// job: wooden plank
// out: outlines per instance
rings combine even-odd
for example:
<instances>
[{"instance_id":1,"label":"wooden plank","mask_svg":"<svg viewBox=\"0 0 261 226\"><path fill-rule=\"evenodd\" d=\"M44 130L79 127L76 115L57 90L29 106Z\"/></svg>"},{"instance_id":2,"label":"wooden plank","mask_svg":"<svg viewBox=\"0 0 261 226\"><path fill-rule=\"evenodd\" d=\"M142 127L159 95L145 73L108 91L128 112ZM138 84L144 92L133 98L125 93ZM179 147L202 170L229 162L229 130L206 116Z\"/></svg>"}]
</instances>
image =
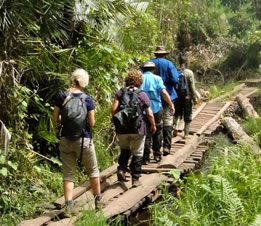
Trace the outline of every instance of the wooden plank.
<instances>
[{"instance_id":1,"label":"wooden plank","mask_svg":"<svg viewBox=\"0 0 261 226\"><path fill-rule=\"evenodd\" d=\"M117 181L112 185L103 193L102 197L102 201L103 201L105 205L108 204L109 200L110 200L115 197L125 192L130 189L132 185L131 180L127 182L121 182Z\"/></svg>"},{"instance_id":2,"label":"wooden plank","mask_svg":"<svg viewBox=\"0 0 261 226\"><path fill-rule=\"evenodd\" d=\"M170 168L142 168L142 173L149 173L147 172L152 173L160 173L172 171L171 170Z\"/></svg>"},{"instance_id":3,"label":"wooden plank","mask_svg":"<svg viewBox=\"0 0 261 226\"><path fill-rule=\"evenodd\" d=\"M189 139L187 140L185 145L184 147L180 149L172 155L169 155L167 156L161 161L159 166L157 167L160 168L177 168L193 153L196 149L201 139L201 137L196 136L198 135L194 135Z\"/></svg>"},{"instance_id":4,"label":"wooden plank","mask_svg":"<svg viewBox=\"0 0 261 226\"><path fill-rule=\"evenodd\" d=\"M248 93L243 96L248 97L250 96L260 90L257 88L253 89L252 91L248 92L246 92Z\"/></svg>"},{"instance_id":5,"label":"wooden plank","mask_svg":"<svg viewBox=\"0 0 261 226\"><path fill-rule=\"evenodd\" d=\"M166 176L157 174L150 174L148 175L143 175L140 179L142 185L135 188L132 188L125 192L117 199L111 202L103 209L104 215L104 216L108 218L122 213L127 211L142 199L152 192L154 189L160 185L161 181L167 178Z\"/></svg>"},{"instance_id":6,"label":"wooden plank","mask_svg":"<svg viewBox=\"0 0 261 226\"><path fill-rule=\"evenodd\" d=\"M47 213L46 213L39 217L31 220L25 220L20 223L19 226L38 226L42 225L47 222L61 214L64 211L60 210L54 210L52 211L51 211Z\"/></svg>"},{"instance_id":7,"label":"wooden plank","mask_svg":"<svg viewBox=\"0 0 261 226\"><path fill-rule=\"evenodd\" d=\"M200 135L213 123L218 120L223 112L231 105L232 101L228 101L220 110L215 116L206 123L205 124L197 133L199 135Z\"/></svg>"},{"instance_id":8,"label":"wooden plank","mask_svg":"<svg viewBox=\"0 0 261 226\"><path fill-rule=\"evenodd\" d=\"M89 189L90 189L90 185L89 180L81 185L75 188L73 192L73 199L75 199L85 192ZM117 164L115 164L110 167L106 169L100 173L100 178L101 182L105 180L105 179L109 177L117 171ZM57 207L62 208L65 204L65 199L63 195L62 197L55 201L54 203Z\"/></svg>"},{"instance_id":9,"label":"wooden plank","mask_svg":"<svg viewBox=\"0 0 261 226\"><path fill-rule=\"evenodd\" d=\"M182 163L179 167L179 169L186 170L190 170L195 168L195 164L191 163Z\"/></svg>"},{"instance_id":10,"label":"wooden plank","mask_svg":"<svg viewBox=\"0 0 261 226\"><path fill-rule=\"evenodd\" d=\"M92 193L90 189L88 190L75 199L75 212L78 212L84 209L85 210L89 209L94 207L94 198ZM33 225L35 226L40 225L38 226L45 224L49 221L50 221L62 213L63 213L63 210L54 210L42 215L37 218L30 220L25 221L25 224L22 224L24 221L21 222L21 226L29 226ZM103 190L105 189L116 181L117 179L116 175L108 178L106 176L101 184L101 189Z\"/></svg>"},{"instance_id":11,"label":"wooden plank","mask_svg":"<svg viewBox=\"0 0 261 226\"><path fill-rule=\"evenodd\" d=\"M46 225L50 226L74 226L74 222L75 223L77 219L76 217L71 217L73 218L66 218L61 220L57 222L51 222Z\"/></svg>"}]
</instances>

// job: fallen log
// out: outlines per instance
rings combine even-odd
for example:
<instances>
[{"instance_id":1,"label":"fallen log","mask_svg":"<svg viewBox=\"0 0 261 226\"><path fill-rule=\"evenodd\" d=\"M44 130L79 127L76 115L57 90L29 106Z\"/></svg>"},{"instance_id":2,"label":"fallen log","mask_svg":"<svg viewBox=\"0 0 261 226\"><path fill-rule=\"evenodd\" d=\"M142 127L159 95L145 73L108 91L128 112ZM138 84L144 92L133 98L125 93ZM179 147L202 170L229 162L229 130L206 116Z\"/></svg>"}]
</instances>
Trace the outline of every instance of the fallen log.
<instances>
[{"instance_id":1,"label":"fallen log","mask_svg":"<svg viewBox=\"0 0 261 226\"><path fill-rule=\"evenodd\" d=\"M194 152L197 148L197 147L201 140L201 137L200 137L195 134L190 139L186 140L186 143L184 147L176 151L173 155L169 155L165 157L163 157L158 168L165 168L163 169L170 168L177 168Z\"/></svg>"},{"instance_id":2,"label":"fallen log","mask_svg":"<svg viewBox=\"0 0 261 226\"><path fill-rule=\"evenodd\" d=\"M238 94L240 95L237 95L236 100L240 106L243 111L245 117L248 118L248 117L255 118L259 118L259 116L257 112L255 110L252 105L249 101L248 98L244 97L242 94Z\"/></svg>"},{"instance_id":3,"label":"fallen log","mask_svg":"<svg viewBox=\"0 0 261 226\"><path fill-rule=\"evenodd\" d=\"M221 118L221 122L225 127L231 134L233 138L239 142L239 143L246 144L250 145L254 153L258 154L260 153L260 149L256 143L254 141L242 128L232 117L226 117L222 119Z\"/></svg>"}]
</instances>

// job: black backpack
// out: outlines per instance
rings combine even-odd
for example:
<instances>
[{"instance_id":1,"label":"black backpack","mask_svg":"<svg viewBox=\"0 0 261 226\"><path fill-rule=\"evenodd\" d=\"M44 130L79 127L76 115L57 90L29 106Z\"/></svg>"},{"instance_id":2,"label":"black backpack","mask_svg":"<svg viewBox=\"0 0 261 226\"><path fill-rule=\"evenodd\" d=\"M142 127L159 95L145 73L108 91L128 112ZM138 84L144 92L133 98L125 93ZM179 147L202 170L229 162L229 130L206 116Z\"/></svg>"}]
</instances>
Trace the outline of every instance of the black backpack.
<instances>
[{"instance_id":1,"label":"black backpack","mask_svg":"<svg viewBox=\"0 0 261 226\"><path fill-rule=\"evenodd\" d=\"M125 134L132 133L137 133L139 128L141 127L142 122L143 118L140 99L138 95L141 91L140 89L128 88L123 88L121 89L122 93L120 100L120 106L119 104L118 112L114 115L112 119L115 126L116 132L121 134L121 133Z\"/></svg>"},{"instance_id":2,"label":"black backpack","mask_svg":"<svg viewBox=\"0 0 261 226\"><path fill-rule=\"evenodd\" d=\"M177 84L176 83L176 87L175 89L177 93L178 97L186 97L188 94L188 85L183 71L178 71L179 75L179 80Z\"/></svg>"},{"instance_id":3,"label":"black backpack","mask_svg":"<svg viewBox=\"0 0 261 226\"><path fill-rule=\"evenodd\" d=\"M86 128L87 124L87 109L85 100L87 96L84 92L82 94L76 97L71 94L68 94L65 100L61 109L61 122L62 126L61 135L71 140L75 140L81 138L79 137L83 137L84 128Z\"/></svg>"}]
</instances>

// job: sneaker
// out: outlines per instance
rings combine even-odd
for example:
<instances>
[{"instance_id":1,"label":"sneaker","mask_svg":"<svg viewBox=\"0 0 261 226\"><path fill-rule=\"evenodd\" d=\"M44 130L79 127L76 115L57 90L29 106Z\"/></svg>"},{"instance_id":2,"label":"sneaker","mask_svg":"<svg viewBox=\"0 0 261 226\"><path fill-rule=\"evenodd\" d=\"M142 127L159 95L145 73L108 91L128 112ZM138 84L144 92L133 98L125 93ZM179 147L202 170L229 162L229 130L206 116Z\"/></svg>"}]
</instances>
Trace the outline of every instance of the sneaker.
<instances>
[{"instance_id":1,"label":"sneaker","mask_svg":"<svg viewBox=\"0 0 261 226\"><path fill-rule=\"evenodd\" d=\"M161 161L161 156L155 156L154 159L156 162L157 163Z\"/></svg>"},{"instance_id":2,"label":"sneaker","mask_svg":"<svg viewBox=\"0 0 261 226\"><path fill-rule=\"evenodd\" d=\"M137 178L133 179L132 180L132 186L133 188L137 187L141 185L141 181L140 183L139 179L135 179Z\"/></svg>"},{"instance_id":3,"label":"sneaker","mask_svg":"<svg viewBox=\"0 0 261 226\"><path fill-rule=\"evenodd\" d=\"M117 175L118 181L126 181L126 179L125 174L123 170L118 170Z\"/></svg>"},{"instance_id":4,"label":"sneaker","mask_svg":"<svg viewBox=\"0 0 261 226\"><path fill-rule=\"evenodd\" d=\"M164 147L163 150L163 155L166 156L170 154L170 149L166 147Z\"/></svg>"},{"instance_id":5,"label":"sneaker","mask_svg":"<svg viewBox=\"0 0 261 226\"><path fill-rule=\"evenodd\" d=\"M99 195L96 195L95 198L95 208L96 210L101 209L104 207L104 203L102 201L102 197L99 193Z\"/></svg>"}]
</instances>

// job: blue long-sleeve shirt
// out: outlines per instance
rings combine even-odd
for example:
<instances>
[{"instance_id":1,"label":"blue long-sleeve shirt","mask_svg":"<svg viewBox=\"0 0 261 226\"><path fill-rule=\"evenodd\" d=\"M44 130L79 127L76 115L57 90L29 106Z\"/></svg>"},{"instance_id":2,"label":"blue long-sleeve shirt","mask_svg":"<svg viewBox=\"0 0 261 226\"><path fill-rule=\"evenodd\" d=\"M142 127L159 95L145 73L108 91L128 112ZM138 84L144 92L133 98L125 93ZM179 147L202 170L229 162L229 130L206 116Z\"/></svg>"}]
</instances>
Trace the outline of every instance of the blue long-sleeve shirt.
<instances>
[{"instance_id":1,"label":"blue long-sleeve shirt","mask_svg":"<svg viewBox=\"0 0 261 226\"><path fill-rule=\"evenodd\" d=\"M164 58L154 58L150 60L150 61L154 62L158 70L158 75L162 78L167 91L170 96L171 100L175 100L177 98L177 94L174 88L179 79L179 75L177 70L173 63L169 60Z\"/></svg>"}]
</instances>

